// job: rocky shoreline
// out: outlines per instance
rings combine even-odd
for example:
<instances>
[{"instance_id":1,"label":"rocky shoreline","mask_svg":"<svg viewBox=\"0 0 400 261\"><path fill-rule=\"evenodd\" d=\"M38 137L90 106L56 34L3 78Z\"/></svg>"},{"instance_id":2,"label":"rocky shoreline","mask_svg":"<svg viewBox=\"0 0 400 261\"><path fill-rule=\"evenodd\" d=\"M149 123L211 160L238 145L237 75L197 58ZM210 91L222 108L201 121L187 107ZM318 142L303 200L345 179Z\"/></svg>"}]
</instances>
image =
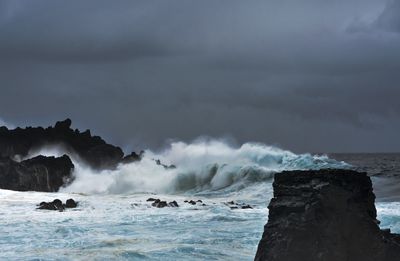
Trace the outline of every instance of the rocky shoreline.
<instances>
[{"instance_id":1,"label":"rocky shoreline","mask_svg":"<svg viewBox=\"0 0 400 261\"><path fill-rule=\"evenodd\" d=\"M276 174L273 185L274 196L269 205L269 217L254 260L288 261L292 260L303 261L312 261L316 260L333 261L341 260L386 261L399 260L400 252L400 235L393 234L388 230L380 230L374 203L375 199L370 178L366 174L350 170L330 169L286 172ZM71 129L71 120L67 119L45 129L41 127L9 130L5 127L0 127L0 189L24 191L56 192L62 187L71 183L74 178L73 173L74 165L69 156L77 156L94 170L114 169L119 165L142 160L144 151L124 155L122 148L106 143L100 136L92 136L89 130L83 132ZM182 203L202 207L207 205L200 200L186 200L182 202L172 201L168 202L160 199L148 198L147 203L156 208L179 208ZM45 146L62 146L66 154L60 157L48 157L40 155L29 159L31 152ZM56 210L60 211L77 207L77 202L71 199L64 203L57 199L51 202L43 202L38 205L38 209ZM251 205L231 201L222 203L232 210L253 209ZM166 165L154 158L155 164L166 169L177 168L173 165Z\"/></svg>"},{"instance_id":2,"label":"rocky shoreline","mask_svg":"<svg viewBox=\"0 0 400 261\"><path fill-rule=\"evenodd\" d=\"M115 169L119 163L125 164L141 160L143 152L137 153L133 152L125 156L121 148L107 143L100 136L92 136L89 130L82 132L76 129L71 128L72 123L70 119L57 122L54 127L43 128L37 127L18 128L11 130L5 127L0 127L0 188L5 189L21 191L31 191L54 192L58 191L61 187L69 184L74 178L72 174L74 166L70 158L71 155L75 155L92 168L97 170L106 169ZM57 146L62 147L66 154L61 157L46 157L41 155L33 158L20 161L19 159L23 159L29 156L31 152L46 146Z\"/></svg>"},{"instance_id":3,"label":"rocky shoreline","mask_svg":"<svg viewBox=\"0 0 400 261\"><path fill-rule=\"evenodd\" d=\"M288 171L276 174L273 185L274 195L269 204L269 217L261 240L259 244L255 260L284 261L312 261L316 260L333 261L343 260L362 261L392 261L399 260L400 254L400 235L393 234L388 230L379 230L379 222L376 218L375 199L370 178L366 174L348 170L339 170L327 169L315 171Z\"/></svg>"}]
</instances>

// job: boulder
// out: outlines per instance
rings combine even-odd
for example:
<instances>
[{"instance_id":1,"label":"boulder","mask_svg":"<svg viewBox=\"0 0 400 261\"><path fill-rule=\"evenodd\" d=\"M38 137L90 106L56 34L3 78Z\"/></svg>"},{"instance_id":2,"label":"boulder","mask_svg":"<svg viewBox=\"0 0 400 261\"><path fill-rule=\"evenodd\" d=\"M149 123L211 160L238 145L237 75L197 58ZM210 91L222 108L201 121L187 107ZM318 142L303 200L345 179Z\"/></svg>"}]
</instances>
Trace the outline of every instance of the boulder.
<instances>
[{"instance_id":1,"label":"boulder","mask_svg":"<svg viewBox=\"0 0 400 261\"><path fill-rule=\"evenodd\" d=\"M146 200L154 203L151 204L153 205L151 206L159 208L170 207L179 207L178 203L175 201L170 202L168 203L165 201L163 201L159 199L150 198Z\"/></svg>"},{"instance_id":2,"label":"boulder","mask_svg":"<svg viewBox=\"0 0 400 261\"><path fill-rule=\"evenodd\" d=\"M348 260L361 261L390 261L399 260L400 254L400 243L399 236L379 229L374 203L375 197L373 193L371 180L366 173L361 173L349 170L339 170L327 169L312 171L288 171L276 175L273 185L274 195L269 204L269 217L256 254L255 260L281 261L315 261L319 260L330 261Z\"/></svg>"},{"instance_id":3,"label":"boulder","mask_svg":"<svg viewBox=\"0 0 400 261\"><path fill-rule=\"evenodd\" d=\"M76 208L77 206L77 201L76 203L73 199L69 199L66 201L65 208Z\"/></svg>"},{"instance_id":4,"label":"boulder","mask_svg":"<svg viewBox=\"0 0 400 261\"><path fill-rule=\"evenodd\" d=\"M40 203L38 208L36 209L47 210L54 210L63 211L67 208L76 208L77 206L77 202L76 202L72 199L68 199L64 205L60 199L56 199L51 202L42 202Z\"/></svg>"},{"instance_id":5,"label":"boulder","mask_svg":"<svg viewBox=\"0 0 400 261\"><path fill-rule=\"evenodd\" d=\"M36 209L53 210L64 211L65 208L61 200L57 199L56 199L51 202L42 202L40 203L38 208Z\"/></svg>"},{"instance_id":6,"label":"boulder","mask_svg":"<svg viewBox=\"0 0 400 261\"><path fill-rule=\"evenodd\" d=\"M179 207L178 203L175 201L171 201L173 202L169 202L168 205L170 207Z\"/></svg>"},{"instance_id":7,"label":"boulder","mask_svg":"<svg viewBox=\"0 0 400 261\"><path fill-rule=\"evenodd\" d=\"M167 207L168 205L166 201L162 201L158 199L156 200L152 203L153 208L154 207L161 208Z\"/></svg>"}]
</instances>

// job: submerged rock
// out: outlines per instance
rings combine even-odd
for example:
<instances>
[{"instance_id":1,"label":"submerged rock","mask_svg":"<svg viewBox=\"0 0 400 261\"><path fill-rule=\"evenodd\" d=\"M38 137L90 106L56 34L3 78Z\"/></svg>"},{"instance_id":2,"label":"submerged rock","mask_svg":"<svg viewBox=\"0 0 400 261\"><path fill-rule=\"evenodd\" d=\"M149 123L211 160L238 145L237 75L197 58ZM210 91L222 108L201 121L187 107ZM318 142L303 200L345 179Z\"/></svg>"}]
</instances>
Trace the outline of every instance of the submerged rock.
<instances>
[{"instance_id":1,"label":"submerged rock","mask_svg":"<svg viewBox=\"0 0 400 261\"><path fill-rule=\"evenodd\" d=\"M54 192L58 191L60 187L69 183L73 180L72 173L74 166L70 158L66 155L57 158L53 157L38 156L21 162L17 162L8 158L0 158L0 188L19 191L31 191Z\"/></svg>"},{"instance_id":2,"label":"submerged rock","mask_svg":"<svg viewBox=\"0 0 400 261\"><path fill-rule=\"evenodd\" d=\"M282 261L312 261L316 260L333 261L347 260L380 261L392 261L399 260L400 254L400 236L379 229L374 203L375 197L373 193L371 180L366 174L348 170L325 170L313 171L288 171L276 175L273 185L274 195L269 205L269 219L265 226L263 235L259 244L255 260Z\"/></svg>"}]
</instances>

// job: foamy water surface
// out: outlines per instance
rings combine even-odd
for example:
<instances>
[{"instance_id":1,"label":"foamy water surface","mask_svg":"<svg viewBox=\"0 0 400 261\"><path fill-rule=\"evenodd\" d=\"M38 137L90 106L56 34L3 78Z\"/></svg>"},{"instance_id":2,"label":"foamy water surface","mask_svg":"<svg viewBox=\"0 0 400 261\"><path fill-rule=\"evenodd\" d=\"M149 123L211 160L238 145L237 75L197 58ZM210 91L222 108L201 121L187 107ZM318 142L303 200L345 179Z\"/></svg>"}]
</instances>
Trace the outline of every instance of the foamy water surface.
<instances>
[{"instance_id":1,"label":"foamy water surface","mask_svg":"<svg viewBox=\"0 0 400 261\"><path fill-rule=\"evenodd\" d=\"M330 159L326 156L316 156L308 154L299 155L262 144L245 144L239 147L230 146L221 141L210 140L195 142L191 144L180 142L173 143L165 150L157 152L147 151L143 160L139 162L119 166L116 170L96 172L84 165L76 156L72 155L75 167L75 181L57 193L23 192L0 190L0 259L5 260L211 260L253 260L268 214L267 205L272 196L272 188L273 174L278 171L296 169L347 168L348 164ZM396 232L400 232L400 202L379 202L377 206L379 218L382 222L381 226L390 228ZM36 205L42 201L50 201L56 198L63 200L73 198L79 202L78 208L60 212L36 210ZM171 201L176 200L181 207L154 208L146 200L150 197ZM38 154L51 155L61 155L63 151L55 147L49 147L33 152L31 156ZM254 209L230 209L229 201L251 205ZM163 163L176 165L177 169L167 169L155 163L154 159L160 159ZM203 201L195 205L183 202L190 199Z\"/></svg>"}]
</instances>

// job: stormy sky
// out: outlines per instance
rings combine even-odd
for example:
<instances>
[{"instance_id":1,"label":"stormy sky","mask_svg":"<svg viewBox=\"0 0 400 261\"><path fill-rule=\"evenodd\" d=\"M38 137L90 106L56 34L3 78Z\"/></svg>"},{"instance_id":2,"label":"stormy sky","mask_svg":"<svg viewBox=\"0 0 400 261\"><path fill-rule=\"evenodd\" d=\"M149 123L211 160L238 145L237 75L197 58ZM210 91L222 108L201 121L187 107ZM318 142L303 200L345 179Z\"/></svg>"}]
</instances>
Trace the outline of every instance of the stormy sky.
<instances>
[{"instance_id":1,"label":"stormy sky","mask_svg":"<svg viewBox=\"0 0 400 261\"><path fill-rule=\"evenodd\" d=\"M0 0L0 123L16 126L37 125L47 126L67 117L73 119L73 127L88 129L127 149L163 146L168 138L190 141L199 136L227 137L239 144L248 141L264 142L299 152L392 152L400 150L400 0L278 0L250 1L228 0L135 1L111 0L46 0Z\"/></svg>"}]
</instances>

